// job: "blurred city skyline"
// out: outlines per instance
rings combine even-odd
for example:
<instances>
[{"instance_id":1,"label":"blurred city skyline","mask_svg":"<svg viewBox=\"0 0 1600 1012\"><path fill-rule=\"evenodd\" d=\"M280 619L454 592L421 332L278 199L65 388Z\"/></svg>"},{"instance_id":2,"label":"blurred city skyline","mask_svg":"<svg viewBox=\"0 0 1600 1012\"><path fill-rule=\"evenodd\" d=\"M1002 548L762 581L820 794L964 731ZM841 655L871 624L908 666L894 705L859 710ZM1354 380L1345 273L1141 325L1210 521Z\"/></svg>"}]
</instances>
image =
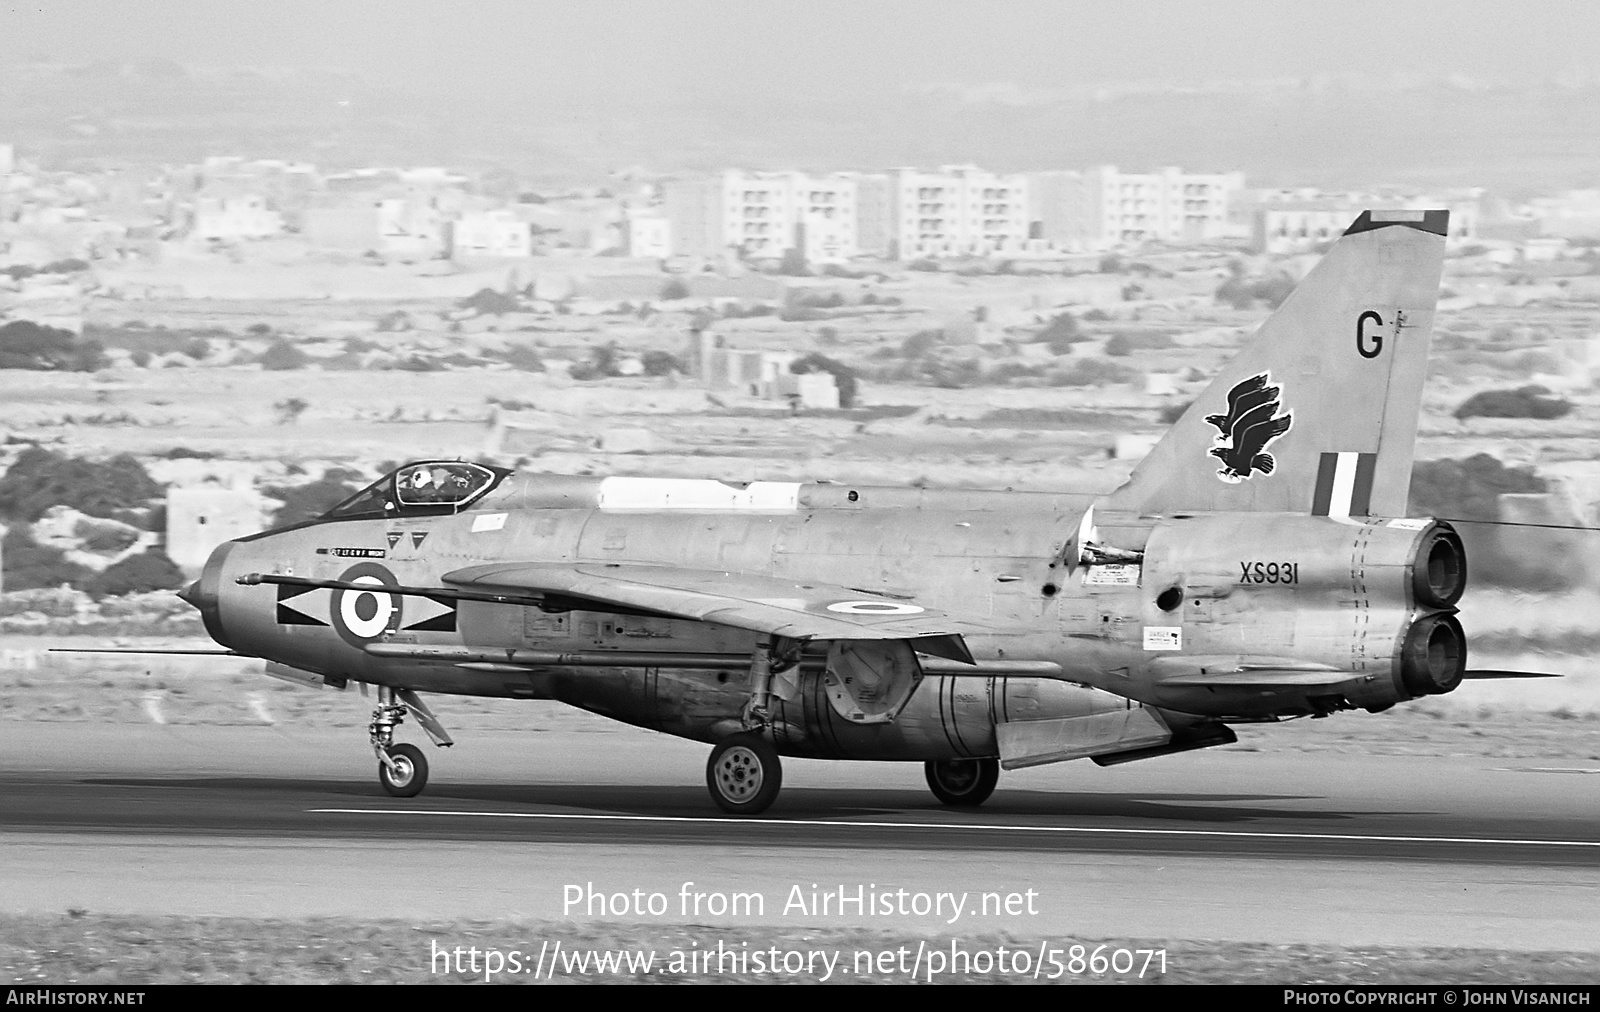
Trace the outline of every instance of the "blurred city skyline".
<instances>
[{"instance_id":1,"label":"blurred city skyline","mask_svg":"<svg viewBox=\"0 0 1600 1012\"><path fill-rule=\"evenodd\" d=\"M1336 6L1224 0L1201 5L1173 0L1138 0L1110 5L1079 0L1016 0L1002 5L948 0L813 0L750 4L719 0L564 2L516 0L362 2L173 0L123 7L60 0L37 7L0 11L0 60L129 61L164 59L195 67L280 66L351 71L378 83L444 90L461 99L514 88L531 100L592 100L649 105L664 99L718 98L735 88L759 103L801 88L820 97L956 86L1003 100L1047 99L1053 90L1134 81L1173 83L1335 75L1353 79L1415 75L1496 79L1600 72L1600 7L1556 1L1512 9L1486 0L1344 0Z\"/></svg>"},{"instance_id":2,"label":"blurred city skyline","mask_svg":"<svg viewBox=\"0 0 1600 1012\"><path fill-rule=\"evenodd\" d=\"M1511 11L1501 4L1355 0L1334 6L1227 0L1217 3L956 2L624 2L337 3L170 0L134 8L64 2L0 11L0 79L12 100L0 107L0 139L57 166L107 160L178 162L219 154L310 159L331 167L397 163L505 167L535 184L576 184L640 165L654 172L714 171L723 166L809 171L972 162L1006 172L1111 163L1136 171L1175 164L1206 171L1243 171L1265 185L1490 185L1521 195L1584 185L1600 168L1600 7L1554 2Z\"/></svg>"}]
</instances>

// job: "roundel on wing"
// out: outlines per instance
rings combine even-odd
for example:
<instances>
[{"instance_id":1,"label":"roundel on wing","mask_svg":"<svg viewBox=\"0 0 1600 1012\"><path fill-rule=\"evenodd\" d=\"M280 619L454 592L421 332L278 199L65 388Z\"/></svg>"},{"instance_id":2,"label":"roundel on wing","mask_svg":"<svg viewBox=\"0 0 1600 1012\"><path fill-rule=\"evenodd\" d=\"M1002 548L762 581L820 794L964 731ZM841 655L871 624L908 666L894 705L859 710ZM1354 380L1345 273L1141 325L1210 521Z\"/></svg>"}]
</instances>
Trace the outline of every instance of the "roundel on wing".
<instances>
[{"instance_id":1,"label":"roundel on wing","mask_svg":"<svg viewBox=\"0 0 1600 1012\"><path fill-rule=\"evenodd\" d=\"M860 615L906 615L923 613L925 609L917 605L877 600L860 600L833 603L827 606L828 611L838 613Z\"/></svg>"},{"instance_id":2,"label":"roundel on wing","mask_svg":"<svg viewBox=\"0 0 1600 1012\"><path fill-rule=\"evenodd\" d=\"M355 565L344 571L337 579L341 582L363 585L363 590L339 589L333 592L330 609L332 624L342 639L359 648L398 628L402 618L402 597L384 589L398 586L398 582L390 571L382 565L368 562Z\"/></svg>"}]
</instances>

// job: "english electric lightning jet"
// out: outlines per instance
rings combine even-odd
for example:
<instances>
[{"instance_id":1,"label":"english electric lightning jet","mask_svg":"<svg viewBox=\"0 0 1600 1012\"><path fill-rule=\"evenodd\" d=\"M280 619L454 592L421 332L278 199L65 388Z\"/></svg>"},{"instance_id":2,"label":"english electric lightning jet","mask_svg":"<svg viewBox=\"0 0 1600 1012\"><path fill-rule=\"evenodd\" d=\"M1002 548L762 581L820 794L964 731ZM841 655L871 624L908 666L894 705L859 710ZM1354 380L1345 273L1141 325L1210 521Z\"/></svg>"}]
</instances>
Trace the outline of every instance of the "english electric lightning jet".
<instances>
[{"instance_id":1,"label":"english electric lightning jet","mask_svg":"<svg viewBox=\"0 0 1600 1012\"><path fill-rule=\"evenodd\" d=\"M781 788L781 756L923 762L930 790L947 805L981 805L1001 771L1086 757L1103 766L1235 742L1231 725L1367 709L1454 690L1466 673L1466 642L1454 613L1467 581L1463 544L1448 522L1406 516L1413 449L1447 228L1447 211L1364 212L1117 491L1107 495L928 490L844 484L552 476L442 460L405 465L313 521L222 544L183 596L201 611L208 633L231 653L266 659L266 673L315 686L367 682L378 690L369 733L384 791L416 796L429 778L423 751L393 738L408 715L440 746L452 741L419 693L551 700L712 745L705 779L716 805L738 816L765 811Z\"/></svg>"}]
</instances>

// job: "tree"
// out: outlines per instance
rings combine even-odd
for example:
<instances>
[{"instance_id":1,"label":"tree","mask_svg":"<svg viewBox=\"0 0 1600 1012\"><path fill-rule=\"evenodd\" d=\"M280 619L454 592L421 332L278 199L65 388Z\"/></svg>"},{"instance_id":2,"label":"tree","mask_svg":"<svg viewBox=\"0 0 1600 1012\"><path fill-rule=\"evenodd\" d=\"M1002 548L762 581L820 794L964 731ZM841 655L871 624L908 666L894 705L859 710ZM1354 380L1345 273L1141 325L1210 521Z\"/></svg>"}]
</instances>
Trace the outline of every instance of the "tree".
<instances>
[{"instance_id":1,"label":"tree","mask_svg":"<svg viewBox=\"0 0 1600 1012\"><path fill-rule=\"evenodd\" d=\"M1278 309L1298 285L1288 274L1278 273L1270 277L1259 280L1253 287L1255 297L1263 302L1271 309Z\"/></svg>"},{"instance_id":2,"label":"tree","mask_svg":"<svg viewBox=\"0 0 1600 1012\"><path fill-rule=\"evenodd\" d=\"M1500 516L1498 499L1501 494L1539 493L1548 492L1548 483L1529 469L1507 467L1490 454L1480 453L1469 458L1419 461L1414 464L1409 491L1409 515L1453 517L1468 520L1499 520Z\"/></svg>"},{"instance_id":3,"label":"tree","mask_svg":"<svg viewBox=\"0 0 1600 1012\"><path fill-rule=\"evenodd\" d=\"M0 480L0 515L10 520L33 522L52 506L65 505L91 516L114 517L119 510L144 507L164 492L133 456L123 453L102 464L79 457L70 458L36 445L22 451Z\"/></svg>"},{"instance_id":4,"label":"tree","mask_svg":"<svg viewBox=\"0 0 1600 1012\"><path fill-rule=\"evenodd\" d=\"M811 272L803 249L797 245L785 249L777 270L780 275L791 276L810 276Z\"/></svg>"},{"instance_id":5,"label":"tree","mask_svg":"<svg viewBox=\"0 0 1600 1012\"><path fill-rule=\"evenodd\" d=\"M646 375L656 377L685 372L682 362L675 356L668 352L657 350L653 350L644 353L640 358Z\"/></svg>"},{"instance_id":6,"label":"tree","mask_svg":"<svg viewBox=\"0 0 1600 1012\"><path fill-rule=\"evenodd\" d=\"M943 343L945 335L942 329L924 329L913 334L902 342L900 353L901 357L909 360L918 359L928 355L938 346Z\"/></svg>"},{"instance_id":7,"label":"tree","mask_svg":"<svg viewBox=\"0 0 1600 1012\"><path fill-rule=\"evenodd\" d=\"M680 278L671 278L663 284L658 294L658 298L662 301L674 301L689 298L691 294L688 285Z\"/></svg>"},{"instance_id":8,"label":"tree","mask_svg":"<svg viewBox=\"0 0 1600 1012\"><path fill-rule=\"evenodd\" d=\"M274 403L273 407L278 425L293 425L309 406L308 402L298 397L291 397Z\"/></svg>"},{"instance_id":9,"label":"tree","mask_svg":"<svg viewBox=\"0 0 1600 1012\"><path fill-rule=\"evenodd\" d=\"M1047 326L1036 335L1035 341L1047 344L1054 355L1071 354L1073 344L1088 340L1081 331L1075 318L1070 313L1060 313Z\"/></svg>"},{"instance_id":10,"label":"tree","mask_svg":"<svg viewBox=\"0 0 1600 1012\"><path fill-rule=\"evenodd\" d=\"M1507 467L1490 454L1480 453L1468 458L1416 462L1413 467L1409 493L1408 515L1437 517L1468 521L1502 521L1501 496L1508 494L1536 494L1549 492L1549 484L1530 469ZM1584 546L1580 544L1559 545L1559 532L1540 531L1537 550L1530 552L1528 542L1506 541L1522 532L1470 523L1457 529L1465 541L1474 582L1532 590L1551 590L1567 587L1583 577L1581 573Z\"/></svg>"},{"instance_id":11,"label":"tree","mask_svg":"<svg viewBox=\"0 0 1600 1012\"><path fill-rule=\"evenodd\" d=\"M84 581L83 589L95 598L174 589L182 586L185 582L184 574L162 550L151 548L144 552L130 556L112 565L102 572Z\"/></svg>"},{"instance_id":12,"label":"tree","mask_svg":"<svg viewBox=\"0 0 1600 1012\"><path fill-rule=\"evenodd\" d=\"M618 365L619 350L615 341L610 343L593 347L588 361L574 363L569 369L569 375L574 379L583 381L607 378L621 375Z\"/></svg>"},{"instance_id":13,"label":"tree","mask_svg":"<svg viewBox=\"0 0 1600 1012\"><path fill-rule=\"evenodd\" d=\"M309 362L309 356L284 338L279 337L262 353L258 360L264 369L275 371L297 370L305 367Z\"/></svg>"},{"instance_id":14,"label":"tree","mask_svg":"<svg viewBox=\"0 0 1600 1012\"><path fill-rule=\"evenodd\" d=\"M39 544L33 540L26 526L19 525L11 528L0 542L0 560L3 564L3 575L0 579L7 591L51 588L67 584L75 585L89 578L93 571L68 561L60 550Z\"/></svg>"},{"instance_id":15,"label":"tree","mask_svg":"<svg viewBox=\"0 0 1600 1012\"><path fill-rule=\"evenodd\" d=\"M284 504L271 516L272 527L285 526L321 516L334 506L353 495L358 489L352 482L361 478L360 473L344 468L330 468L319 479L299 485L266 487L263 491L269 497L280 500Z\"/></svg>"},{"instance_id":16,"label":"tree","mask_svg":"<svg viewBox=\"0 0 1600 1012\"><path fill-rule=\"evenodd\" d=\"M525 372L546 372L546 366L537 349L531 344L518 343L510 345L506 348L503 354L504 360L514 368Z\"/></svg>"},{"instance_id":17,"label":"tree","mask_svg":"<svg viewBox=\"0 0 1600 1012\"><path fill-rule=\"evenodd\" d=\"M1514 390L1496 390L1482 391L1471 396L1457 408L1453 415L1458 419L1473 417L1553 419L1564 417L1573 410L1574 404L1561 398L1551 396L1547 388L1537 385L1530 385Z\"/></svg>"},{"instance_id":18,"label":"tree","mask_svg":"<svg viewBox=\"0 0 1600 1012\"><path fill-rule=\"evenodd\" d=\"M27 320L17 320L0 326L0 369L19 369L65 371L94 371L104 367L107 361L102 343L97 338L79 338L67 330L46 326Z\"/></svg>"},{"instance_id":19,"label":"tree","mask_svg":"<svg viewBox=\"0 0 1600 1012\"><path fill-rule=\"evenodd\" d=\"M1051 378L1052 386L1100 386L1110 384L1131 382L1139 376L1138 372L1128 367L1102 359L1090 358L1075 361L1070 368L1053 374Z\"/></svg>"},{"instance_id":20,"label":"tree","mask_svg":"<svg viewBox=\"0 0 1600 1012\"><path fill-rule=\"evenodd\" d=\"M457 302L459 308L475 310L478 315L500 315L521 310L521 304L515 297L487 288L481 288L474 294Z\"/></svg>"},{"instance_id":21,"label":"tree","mask_svg":"<svg viewBox=\"0 0 1600 1012\"><path fill-rule=\"evenodd\" d=\"M1236 272L1219 286L1214 293L1215 300L1229 305L1238 310L1248 310L1258 301L1264 302L1270 309L1276 309L1284 302L1297 285L1294 279L1281 272L1270 277L1248 280Z\"/></svg>"}]
</instances>

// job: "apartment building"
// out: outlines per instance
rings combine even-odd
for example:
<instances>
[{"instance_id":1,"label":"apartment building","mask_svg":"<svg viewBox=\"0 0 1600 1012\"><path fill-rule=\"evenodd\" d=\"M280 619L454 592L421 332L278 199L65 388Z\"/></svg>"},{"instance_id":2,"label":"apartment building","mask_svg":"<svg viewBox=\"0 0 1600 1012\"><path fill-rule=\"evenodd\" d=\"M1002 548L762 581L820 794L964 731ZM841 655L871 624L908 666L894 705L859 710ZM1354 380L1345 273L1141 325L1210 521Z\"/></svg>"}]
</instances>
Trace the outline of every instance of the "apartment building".
<instances>
[{"instance_id":1,"label":"apartment building","mask_svg":"<svg viewBox=\"0 0 1600 1012\"><path fill-rule=\"evenodd\" d=\"M415 195L407 197L388 197L374 202L377 218L378 252L406 259L430 259L440 256L446 249L447 219L437 201L425 195Z\"/></svg>"},{"instance_id":2,"label":"apartment building","mask_svg":"<svg viewBox=\"0 0 1600 1012\"><path fill-rule=\"evenodd\" d=\"M1483 191L1477 187L1429 193L1412 193L1393 191L1331 193L1309 188L1252 191L1242 199L1252 221L1251 246L1260 253L1285 254L1309 251L1338 239L1362 211L1377 208L1420 210L1444 208L1450 211L1449 233L1446 237L1447 248L1456 248L1479 239Z\"/></svg>"},{"instance_id":3,"label":"apartment building","mask_svg":"<svg viewBox=\"0 0 1600 1012\"><path fill-rule=\"evenodd\" d=\"M664 259L672 255L673 251L670 222L664 215L647 211L633 211L629 210L621 223L622 253L631 257L648 257Z\"/></svg>"},{"instance_id":4,"label":"apartment building","mask_svg":"<svg viewBox=\"0 0 1600 1012\"><path fill-rule=\"evenodd\" d=\"M204 197L197 200L192 233L196 238L211 241L230 241L267 238L281 234L284 228L283 216L269 207L265 198L257 193L242 196L222 198Z\"/></svg>"},{"instance_id":5,"label":"apartment building","mask_svg":"<svg viewBox=\"0 0 1600 1012\"><path fill-rule=\"evenodd\" d=\"M1044 239L1063 249L1090 250L1118 248L1152 242L1180 245L1246 237L1249 225L1236 206L1244 184L1243 173L1194 174L1171 165L1149 173L1126 173L1106 164L1082 171L1032 173L1028 177L1032 195L1029 211L1035 238Z\"/></svg>"},{"instance_id":6,"label":"apartment building","mask_svg":"<svg viewBox=\"0 0 1600 1012\"><path fill-rule=\"evenodd\" d=\"M714 257L733 249L749 259L780 259L791 249L800 249L810 263L838 262L857 254L856 179L848 173L817 176L796 172L749 172L731 169L714 177L666 181L663 187L663 210L674 253Z\"/></svg>"},{"instance_id":7,"label":"apartment building","mask_svg":"<svg viewBox=\"0 0 1600 1012\"><path fill-rule=\"evenodd\" d=\"M514 212L506 209L463 212L458 219L449 223L449 256L454 257L526 257L532 255L532 232L529 224Z\"/></svg>"},{"instance_id":8,"label":"apartment building","mask_svg":"<svg viewBox=\"0 0 1600 1012\"><path fill-rule=\"evenodd\" d=\"M999 175L971 166L943 166L935 173L911 168L896 169L887 174L890 203L887 230L895 247L889 255L905 258L956 256L985 256L1021 251L1029 236L1027 182L1022 175ZM876 234L884 225L879 221L861 227Z\"/></svg>"},{"instance_id":9,"label":"apartment building","mask_svg":"<svg viewBox=\"0 0 1600 1012\"><path fill-rule=\"evenodd\" d=\"M856 191L856 244L858 254L886 258L897 258L899 241L895 216L896 189L889 175L875 173L852 173Z\"/></svg>"}]
</instances>

